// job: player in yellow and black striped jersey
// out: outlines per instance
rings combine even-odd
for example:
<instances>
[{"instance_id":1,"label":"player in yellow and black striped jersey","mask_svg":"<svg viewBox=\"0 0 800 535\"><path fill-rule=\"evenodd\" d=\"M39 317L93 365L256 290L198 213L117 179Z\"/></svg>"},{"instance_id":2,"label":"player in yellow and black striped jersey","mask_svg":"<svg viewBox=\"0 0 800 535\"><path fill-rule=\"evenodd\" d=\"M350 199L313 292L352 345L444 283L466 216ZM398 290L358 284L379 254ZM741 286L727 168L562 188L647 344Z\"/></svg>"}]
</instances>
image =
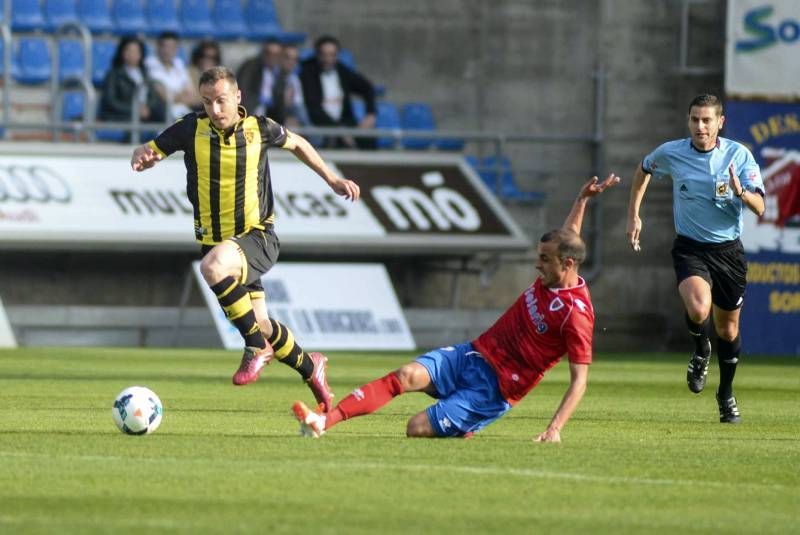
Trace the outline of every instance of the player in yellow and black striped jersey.
<instances>
[{"instance_id":1,"label":"player in yellow and black striped jersey","mask_svg":"<svg viewBox=\"0 0 800 535\"><path fill-rule=\"evenodd\" d=\"M198 85L205 112L188 114L164 131L154 140L135 149L131 161L133 171L144 171L176 151L183 151L187 175L187 195L193 207L195 236L202 249L201 272L218 299L228 318L237 328L245 340L245 349L241 364L233 378L234 384L242 385L255 381L264 365L274 356L296 369L307 382L324 411L330 408L332 395L326 381L326 358L318 353L306 354L295 341L293 334L287 327L268 317L264 291L259 278L277 262L279 241L273 230L274 204L267 154L268 147L279 147L290 151L321 177L338 194L352 201L358 200L361 191L356 183L338 176L327 166L314 148L303 138L264 116L249 116L241 105L241 95L234 74L225 67L213 67L201 75Z\"/></svg>"}]
</instances>

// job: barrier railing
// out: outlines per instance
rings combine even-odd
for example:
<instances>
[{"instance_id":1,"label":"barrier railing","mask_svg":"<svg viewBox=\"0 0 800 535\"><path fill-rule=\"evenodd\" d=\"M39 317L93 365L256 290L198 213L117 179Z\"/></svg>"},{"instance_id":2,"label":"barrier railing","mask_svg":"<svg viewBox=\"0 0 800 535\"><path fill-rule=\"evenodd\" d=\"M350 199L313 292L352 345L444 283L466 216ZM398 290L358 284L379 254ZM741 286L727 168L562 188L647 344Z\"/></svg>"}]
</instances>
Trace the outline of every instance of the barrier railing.
<instances>
[{"instance_id":1,"label":"barrier railing","mask_svg":"<svg viewBox=\"0 0 800 535\"><path fill-rule=\"evenodd\" d=\"M73 90L75 85L84 94L83 118L88 122L94 122L96 109L96 92L92 82L91 67L93 63L92 50L92 37L85 25L73 23L66 23L57 29L54 35L55 44L52 48L50 93L51 93L51 120L54 141L58 141L62 131L55 126L63 119L63 93L68 90ZM83 72L80 77L69 76L62 80L60 70L60 48L57 43L59 38L76 32L80 39L84 60ZM94 140L94 131L88 131L90 140ZM75 129L74 124L71 129Z\"/></svg>"}]
</instances>

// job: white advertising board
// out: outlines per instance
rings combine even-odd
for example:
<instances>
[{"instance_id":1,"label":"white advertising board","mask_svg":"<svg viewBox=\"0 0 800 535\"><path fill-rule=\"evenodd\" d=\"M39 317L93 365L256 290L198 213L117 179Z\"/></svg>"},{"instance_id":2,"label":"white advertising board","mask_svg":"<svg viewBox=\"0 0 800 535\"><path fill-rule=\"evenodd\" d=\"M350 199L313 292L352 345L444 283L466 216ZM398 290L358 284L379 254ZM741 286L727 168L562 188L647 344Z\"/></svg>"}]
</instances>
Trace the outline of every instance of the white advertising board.
<instances>
[{"instance_id":1,"label":"white advertising board","mask_svg":"<svg viewBox=\"0 0 800 535\"><path fill-rule=\"evenodd\" d=\"M800 71L800 2L795 0L728 0L725 83L725 90L728 97L750 98L761 97L787 99L800 97L800 81L797 76Z\"/></svg>"},{"instance_id":2,"label":"white advertising board","mask_svg":"<svg viewBox=\"0 0 800 535\"><path fill-rule=\"evenodd\" d=\"M278 264L261 278L267 294L267 303L270 316L292 329L300 345L306 350L409 350L416 346L385 268L382 264L286 263ZM199 267L199 262L195 262L192 267L225 348L235 350L243 349L243 340L237 330L227 320L215 296L203 279Z\"/></svg>"},{"instance_id":3,"label":"white advertising board","mask_svg":"<svg viewBox=\"0 0 800 535\"><path fill-rule=\"evenodd\" d=\"M286 151L273 149L269 161L273 186L276 229L285 251L315 254L439 254L528 248L531 244L508 214L460 157L431 155L411 158L402 155L346 153L330 155L326 162L335 170L360 184L361 200L353 204L336 195L314 172ZM81 153L65 145L35 148L3 143L0 147L0 248L17 248L169 249L196 249L193 209L186 196L186 171L181 155L176 153L145 172L134 173L129 166L130 148L81 147Z\"/></svg>"},{"instance_id":4,"label":"white advertising board","mask_svg":"<svg viewBox=\"0 0 800 535\"><path fill-rule=\"evenodd\" d=\"M12 330L1 299L0 300L0 348L16 348L17 346L16 340Z\"/></svg>"}]
</instances>

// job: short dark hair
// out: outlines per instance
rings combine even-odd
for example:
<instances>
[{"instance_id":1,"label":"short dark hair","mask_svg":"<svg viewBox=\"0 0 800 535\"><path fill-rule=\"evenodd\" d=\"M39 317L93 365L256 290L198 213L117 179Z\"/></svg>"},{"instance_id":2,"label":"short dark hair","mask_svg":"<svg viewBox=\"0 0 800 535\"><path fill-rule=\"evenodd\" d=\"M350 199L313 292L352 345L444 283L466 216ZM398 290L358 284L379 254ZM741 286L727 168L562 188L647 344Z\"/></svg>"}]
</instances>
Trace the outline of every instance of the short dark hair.
<instances>
[{"instance_id":1,"label":"short dark hair","mask_svg":"<svg viewBox=\"0 0 800 535\"><path fill-rule=\"evenodd\" d=\"M691 112L692 107L714 107L719 117L723 114L723 106L721 100L715 95L707 93L696 95L690 103L688 112Z\"/></svg>"},{"instance_id":2,"label":"short dark hair","mask_svg":"<svg viewBox=\"0 0 800 535\"><path fill-rule=\"evenodd\" d=\"M238 87L237 81L234 73L226 67L222 66L216 66L208 69L202 73L199 79L198 86L202 86L208 84L213 84L220 80L226 80L234 87Z\"/></svg>"},{"instance_id":3,"label":"short dark hair","mask_svg":"<svg viewBox=\"0 0 800 535\"><path fill-rule=\"evenodd\" d=\"M157 40L159 42L170 39L174 40L179 41L179 36L177 32L173 31L163 31L158 35Z\"/></svg>"},{"instance_id":4,"label":"short dark hair","mask_svg":"<svg viewBox=\"0 0 800 535\"><path fill-rule=\"evenodd\" d=\"M330 35L322 35L315 41L314 46L315 51L319 51L322 46L326 44L333 44L336 46L337 50L341 49L341 45L338 39Z\"/></svg>"},{"instance_id":5,"label":"short dark hair","mask_svg":"<svg viewBox=\"0 0 800 535\"><path fill-rule=\"evenodd\" d=\"M581 264L585 260L586 254L586 248L585 244L579 235L572 230L562 229L555 229L545 233L540 240L541 243L557 242L558 246L558 256L562 261L567 258L572 258L577 264Z\"/></svg>"}]
</instances>

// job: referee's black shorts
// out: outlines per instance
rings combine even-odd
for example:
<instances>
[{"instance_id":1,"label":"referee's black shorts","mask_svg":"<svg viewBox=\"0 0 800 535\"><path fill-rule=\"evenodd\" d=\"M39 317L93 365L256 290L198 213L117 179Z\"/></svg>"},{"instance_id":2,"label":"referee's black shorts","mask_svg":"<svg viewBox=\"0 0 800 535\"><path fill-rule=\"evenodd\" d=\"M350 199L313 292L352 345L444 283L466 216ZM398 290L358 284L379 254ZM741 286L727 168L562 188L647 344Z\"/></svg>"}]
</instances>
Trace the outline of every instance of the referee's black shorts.
<instances>
[{"instance_id":1,"label":"referee's black shorts","mask_svg":"<svg viewBox=\"0 0 800 535\"><path fill-rule=\"evenodd\" d=\"M227 240L236 243L240 250L242 255L243 270L241 283L251 293L259 294L263 297L264 290L260 280L262 275L270 270L276 264L279 254L280 242L271 224L264 230L254 228L245 233L232 237ZM214 246L212 245L202 245L201 252L204 257Z\"/></svg>"},{"instance_id":2,"label":"referee's black shorts","mask_svg":"<svg viewBox=\"0 0 800 535\"><path fill-rule=\"evenodd\" d=\"M703 243L678 235L675 239L671 253L678 284L690 276L699 276L708 282L711 287L713 304L721 309L729 311L735 310L741 307L744 299L746 282L747 264L742 245L739 239L718 243Z\"/></svg>"}]
</instances>

